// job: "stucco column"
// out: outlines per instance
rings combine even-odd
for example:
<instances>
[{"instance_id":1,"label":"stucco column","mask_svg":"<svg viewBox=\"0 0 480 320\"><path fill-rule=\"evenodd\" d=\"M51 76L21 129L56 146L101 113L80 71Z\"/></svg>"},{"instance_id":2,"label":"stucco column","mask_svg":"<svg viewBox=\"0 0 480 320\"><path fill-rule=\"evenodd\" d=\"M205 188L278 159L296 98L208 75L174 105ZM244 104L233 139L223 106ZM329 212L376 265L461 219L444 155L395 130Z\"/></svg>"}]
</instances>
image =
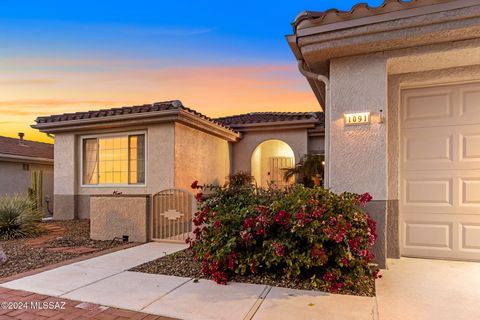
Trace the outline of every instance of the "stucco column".
<instances>
[{"instance_id":1,"label":"stucco column","mask_svg":"<svg viewBox=\"0 0 480 320\"><path fill-rule=\"evenodd\" d=\"M76 152L75 135L71 134L60 134L55 136L54 159L54 219L64 220L73 219L76 217L76 183L77 175L75 163L76 157Z\"/></svg>"},{"instance_id":2,"label":"stucco column","mask_svg":"<svg viewBox=\"0 0 480 320\"><path fill-rule=\"evenodd\" d=\"M376 220L379 237L374 249L377 257L377 261L383 268L385 264L386 248L385 242L386 236L387 182L387 123L379 123L379 111L383 110L386 119L388 93L387 60L382 54L357 57L336 59L331 61L330 69L331 91L330 154L329 152L330 186L333 192L340 193L345 191L360 193L368 192L372 195L374 200L367 208L368 213ZM344 113L371 112L371 124L346 126L344 122Z\"/></svg>"}]
</instances>

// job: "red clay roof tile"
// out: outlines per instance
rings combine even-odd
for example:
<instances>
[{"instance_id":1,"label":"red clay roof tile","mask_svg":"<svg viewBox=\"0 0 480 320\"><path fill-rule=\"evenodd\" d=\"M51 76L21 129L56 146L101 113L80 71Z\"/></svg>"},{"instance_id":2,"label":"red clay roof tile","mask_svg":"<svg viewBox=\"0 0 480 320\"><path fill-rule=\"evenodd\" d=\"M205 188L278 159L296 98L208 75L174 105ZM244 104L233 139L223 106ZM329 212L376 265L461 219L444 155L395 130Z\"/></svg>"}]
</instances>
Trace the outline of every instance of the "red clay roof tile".
<instances>
[{"instance_id":1,"label":"red clay roof tile","mask_svg":"<svg viewBox=\"0 0 480 320\"><path fill-rule=\"evenodd\" d=\"M29 157L49 159L53 159L54 155L54 148L53 144L43 143L34 141L24 140L13 138L0 136L0 154L4 154L20 156Z\"/></svg>"}]
</instances>

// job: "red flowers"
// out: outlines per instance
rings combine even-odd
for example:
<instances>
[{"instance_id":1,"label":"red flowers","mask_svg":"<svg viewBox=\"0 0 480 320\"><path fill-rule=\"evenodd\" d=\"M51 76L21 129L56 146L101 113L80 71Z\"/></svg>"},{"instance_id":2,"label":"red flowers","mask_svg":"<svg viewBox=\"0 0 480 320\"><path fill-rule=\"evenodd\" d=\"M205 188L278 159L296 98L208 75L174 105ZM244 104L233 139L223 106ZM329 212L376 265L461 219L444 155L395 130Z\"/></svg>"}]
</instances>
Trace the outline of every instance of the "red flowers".
<instances>
[{"instance_id":1,"label":"red flowers","mask_svg":"<svg viewBox=\"0 0 480 320\"><path fill-rule=\"evenodd\" d=\"M283 210L281 210L274 215L273 220L275 223L281 225L285 227L288 227L290 222L291 214Z\"/></svg>"},{"instance_id":2,"label":"red flowers","mask_svg":"<svg viewBox=\"0 0 480 320\"><path fill-rule=\"evenodd\" d=\"M198 185L198 180L196 180L191 184L191 188L193 189L197 189L201 187Z\"/></svg>"},{"instance_id":3,"label":"red flowers","mask_svg":"<svg viewBox=\"0 0 480 320\"><path fill-rule=\"evenodd\" d=\"M349 259L346 257L342 257L339 261L342 266L346 266L349 265Z\"/></svg>"},{"instance_id":4,"label":"red flowers","mask_svg":"<svg viewBox=\"0 0 480 320\"><path fill-rule=\"evenodd\" d=\"M190 186L199 193L195 196L198 202L199 211L195 213L193 220L195 226L191 238L187 239L196 260L202 262L202 270L204 274L218 283L226 284L229 278L235 274L270 273L309 283L320 290L343 293L371 293L372 279L380 276L370 262L374 259L372 246L376 238L376 223L360 208L371 200L371 196L367 194L359 195L347 192L339 195L320 188L304 188L300 186L284 191L276 191L263 190L252 185L237 185L230 183L223 186L199 185L197 180Z\"/></svg>"},{"instance_id":5,"label":"red flowers","mask_svg":"<svg viewBox=\"0 0 480 320\"><path fill-rule=\"evenodd\" d=\"M374 198L372 197L368 192L361 195L357 195L355 200L359 206L363 207Z\"/></svg>"},{"instance_id":6,"label":"red flowers","mask_svg":"<svg viewBox=\"0 0 480 320\"><path fill-rule=\"evenodd\" d=\"M295 214L296 224L300 227L302 227L311 222L312 220L307 213L303 212L299 212Z\"/></svg>"},{"instance_id":7,"label":"red flowers","mask_svg":"<svg viewBox=\"0 0 480 320\"><path fill-rule=\"evenodd\" d=\"M322 278L325 282L329 283L334 281L337 280L337 277L335 273L327 271L328 272L325 272Z\"/></svg>"},{"instance_id":8,"label":"red flowers","mask_svg":"<svg viewBox=\"0 0 480 320\"><path fill-rule=\"evenodd\" d=\"M275 242L274 242L270 245L274 248L276 256L283 257L285 254L285 248L282 244Z\"/></svg>"},{"instance_id":9,"label":"red flowers","mask_svg":"<svg viewBox=\"0 0 480 320\"><path fill-rule=\"evenodd\" d=\"M249 245L253 239L253 237L251 233L246 230L242 230L241 232L240 230L240 236L244 244Z\"/></svg>"},{"instance_id":10,"label":"red flowers","mask_svg":"<svg viewBox=\"0 0 480 320\"><path fill-rule=\"evenodd\" d=\"M325 250L322 249L317 247L318 246L314 245L311 250L311 256L315 258L325 258L327 256Z\"/></svg>"},{"instance_id":11,"label":"red flowers","mask_svg":"<svg viewBox=\"0 0 480 320\"><path fill-rule=\"evenodd\" d=\"M200 192L195 195L195 199L199 202L202 202L203 200L203 194L204 193Z\"/></svg>"},{"instance_id":12,"label":"red flowers","mask_svg":"<svg viewBox=\"0 0 480 320\"><path fill-rule=\"evenodd\" d=\"M243 226L248 229L248 228L252 228L254 227L256 223L256 219L252 217L249 217L244 220Z\"/></svg>"}]
</instances>

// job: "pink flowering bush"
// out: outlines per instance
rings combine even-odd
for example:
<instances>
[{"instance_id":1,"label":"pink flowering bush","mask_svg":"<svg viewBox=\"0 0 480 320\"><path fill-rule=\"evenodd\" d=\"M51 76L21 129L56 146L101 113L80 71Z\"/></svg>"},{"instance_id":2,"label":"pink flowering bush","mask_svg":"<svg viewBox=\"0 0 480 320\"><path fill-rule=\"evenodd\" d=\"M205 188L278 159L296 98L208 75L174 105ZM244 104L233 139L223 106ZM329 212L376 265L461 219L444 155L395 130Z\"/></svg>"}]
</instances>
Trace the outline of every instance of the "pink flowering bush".
<instances>
[{"instance_id":1,"label":"pink flowering bush","mask_svg":"<svg viewBox=\"0 0 480 320\"><path fill-rule=\"evenodd\" d=\"M199 209L194 218L194 238L188 240L195 256L202 264L202 272L219 283L226 284L232 274L270 273L307 282L312 287L336 293L365 293L371 283L378 275L378 270L373 263L374 256L371 250L376 238L375 223L362 208L372 199L368 194L359 195L351 193L335 194L319 187L309 188L299 186L287 191L257 188L248 182L229 184L225 186L199 186L197 182L191 185L199 191L196 197L199 202Z\"/></svg>"}]
</instances>

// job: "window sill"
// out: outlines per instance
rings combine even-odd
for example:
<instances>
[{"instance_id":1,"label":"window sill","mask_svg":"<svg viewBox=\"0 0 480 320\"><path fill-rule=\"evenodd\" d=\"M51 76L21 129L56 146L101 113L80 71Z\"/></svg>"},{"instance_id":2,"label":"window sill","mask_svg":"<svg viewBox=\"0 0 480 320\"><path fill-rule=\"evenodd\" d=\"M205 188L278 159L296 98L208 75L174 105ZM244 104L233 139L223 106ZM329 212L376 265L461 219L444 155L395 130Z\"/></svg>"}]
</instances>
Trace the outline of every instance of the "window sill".
<instances>
[{"instance_id":1,"label":"window sill","mask_svg":"<svg viewBox=\"0 0 480 320\"><path fill-rule=\"evenodd\" d=\"M82 185L79 187L86 188L144 188L148 186L145 184L132 185L116 184L109 184L107 185L105 184L101 185Z\"/></svg>"}]
</instances>

